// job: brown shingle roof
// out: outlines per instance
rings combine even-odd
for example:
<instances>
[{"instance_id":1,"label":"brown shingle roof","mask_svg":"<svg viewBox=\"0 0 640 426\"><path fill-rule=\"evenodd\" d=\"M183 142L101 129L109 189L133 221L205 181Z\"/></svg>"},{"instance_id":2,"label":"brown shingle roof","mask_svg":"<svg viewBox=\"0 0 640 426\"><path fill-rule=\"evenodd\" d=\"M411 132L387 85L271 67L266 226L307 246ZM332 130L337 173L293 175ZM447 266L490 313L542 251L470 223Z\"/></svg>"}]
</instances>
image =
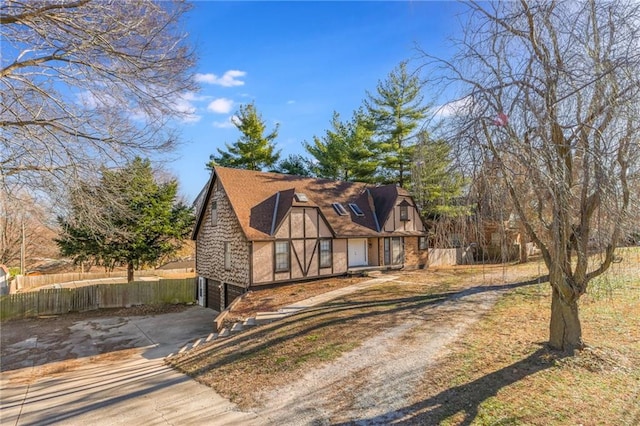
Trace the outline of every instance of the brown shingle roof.
<instances>
[{"instance_id":1,"label":"brown shingle roof","mask_svg":"<svg viewBox=\"0 0 640 426\"><path fill-rule=\"evenodd\" d=\"M409 195L405 191L392 185L377 187L365 183L337 181L221 167L215 167L215 177L224 190L238 219L245 236L250 240L264 240L273 238L271 234L285 217L292 207L301 206L317 207L337 237L362 237L379 235L378 226L368 199L367 188L372 192L378 221L381 225L389 214L399 193ZM336 213L332 205L337 202L342 203L349 215L341 216ZM349 203L357 204L365 216L356 216L349 207ZM308 203L296 200L295 193L304 193L308 199ZM197 235L201 220L199 216L193 238Z\"/></svg>"}]
</instances>

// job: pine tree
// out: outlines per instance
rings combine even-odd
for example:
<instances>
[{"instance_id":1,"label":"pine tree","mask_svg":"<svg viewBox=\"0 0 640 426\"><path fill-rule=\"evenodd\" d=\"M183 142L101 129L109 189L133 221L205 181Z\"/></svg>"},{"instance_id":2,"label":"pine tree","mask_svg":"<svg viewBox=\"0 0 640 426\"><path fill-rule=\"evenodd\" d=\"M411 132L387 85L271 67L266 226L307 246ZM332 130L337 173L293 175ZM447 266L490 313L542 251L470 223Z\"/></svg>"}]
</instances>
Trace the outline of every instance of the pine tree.
<instances>
[{"instance_id":1,"label":"pine tree","mask_svg":"<svg viewBox=\"0 0 640 426\"><path fill-rule=\"evenodd\" d=\"M320 177L350 181L361 181L368 182L372 181L378 164L373 153L373 133L371 120L362 109L355 111L350 121L342 122L338 113L334 112L332 120L332 129L328 130L323 138L315 137L313 144L305 143L305 149L315 158L316 162L313 167L315 174Z\"/></svg>"},{"instance_id":2,"label":"pine tree","mask_svg":"<svg viewBox=\"0 0 640 426\"><path fill-rule=\"evenodd\" d=\"M245 106L241 106L233 122L242 135L233 145L226 144L226 151L219 148L217 149L219 156L211 155L207 168L212 169L214 165L252 170L263 170L263 168L273 166L278 160L280 155L279 151L275 151L275 146L273 142L277 137L278 133L279 124L277 124L271 133L265 135L266 125L260 114L257 112L254 102Z\"/></svg>"},{"instance_id":3,"label":"pine tree","mask_svg":"<svg viewBox=\"0 0 640 426\"><path fill-rule=\"evenodd\" d=\"M301 176L311 176L312 174L310 169L311 165L309 160L301 155L294 154L290 154L289 156L279 162L274 169L270 170L273 172L292 175Z\"/></svg>"},{"instance_id":4,"label":"pine tree","mask_svg":"<svg viewBox=\"0 0 640 426\"><path fill-rule=\"evenodd\" d=\"M424 85L417 76L409 74L406 62L401 62L388 76L386 80L378 83L375 96L367 91L368 98L365 102L369 114L374 122L378 144L377 153L381 162L380 179L386 183L396 183L403 187L407 182L415 147L414 137L415 131L419 128L426 116L429 106L423 104L423 97L421 91Z\"/></svg>"},{"instance_id":5,"label":"pine tree","mask_svg":"<svg viewBox=\"0 0 640 426\"><path fill-rule=\"evenodd\" d=\"M409 189L413 196L420 210L423 217L436 220L442 218L453 218L469 214L469 208L465 205L460 205L458 201L462 194L465 183L463 176L454 168L450 154L452 149L445 140L430 138L427 132L420 132L417 136L418 141L416 145L412 165Z\"/></svg>"}]
</instances>

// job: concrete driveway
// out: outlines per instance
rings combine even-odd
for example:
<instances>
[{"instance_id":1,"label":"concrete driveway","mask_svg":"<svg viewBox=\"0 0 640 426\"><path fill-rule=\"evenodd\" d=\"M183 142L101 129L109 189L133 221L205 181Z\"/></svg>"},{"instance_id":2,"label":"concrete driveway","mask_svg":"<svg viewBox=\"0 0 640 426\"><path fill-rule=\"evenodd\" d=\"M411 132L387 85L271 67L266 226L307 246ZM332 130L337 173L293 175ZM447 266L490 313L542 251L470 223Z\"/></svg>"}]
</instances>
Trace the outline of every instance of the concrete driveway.
<instances>
[{"instance_id":1,"label":"concrete driveway","mask_svg":"<svg viewBox=\"0 0 640 426\"><path fill-rule=\"evenodd\" d=\"M90 318L63 324L47 333L38 332L38 322L32 323L35 328L31 333L26 330L24 339L3 343L2 372L0 376L0 425L63 424L67 425L172 424L244 424L257 421L254 414L237 411L235 406L209 388L165 366L162 358L201 338L206 338L212 330L214 311L196 306L180 312L147 316ZM10 333L20 322L2 324L2 332Z\"/></svg>"}]
</instances>

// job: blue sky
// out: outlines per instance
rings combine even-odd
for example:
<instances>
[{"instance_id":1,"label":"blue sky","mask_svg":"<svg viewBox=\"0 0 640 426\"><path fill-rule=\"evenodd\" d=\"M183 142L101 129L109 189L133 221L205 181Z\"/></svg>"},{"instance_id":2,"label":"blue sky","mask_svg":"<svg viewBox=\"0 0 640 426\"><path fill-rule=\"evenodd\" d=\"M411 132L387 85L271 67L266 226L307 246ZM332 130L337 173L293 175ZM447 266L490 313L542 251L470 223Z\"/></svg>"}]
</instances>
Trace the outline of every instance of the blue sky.
<instances>
[{"instance_id":1,"label":"blue sky","mask_svg":"<svg viewBox=\"0 0 640 426\"><path fill-rule=\"evenodd\" d=\"M202 88L200 92L184 96L180 101L181 105L191 116L180 125L183 143L169 169L180 179L181 192L192 201L210 176L204 166L213 152L237 140L240 134L229 120L239 106L253 101L271 131L276 122L281 124L276 145L283 157L292 154L306 154L301 142L311 141L314 135L321 136L329 127L333 111L338 111L345 120L361 105L367 91L374 92L378 81L383 80L400 61L409 60L411 69L419 64L415 44L432 54L447 58L449 46L447 39L459 29L457 15L463 9L460 4L452 2L231 2L197 1L184 22L199 56L196 78ZM424 94L427 101L438 91L427 88Z\"/></svg>"}]
</instances>

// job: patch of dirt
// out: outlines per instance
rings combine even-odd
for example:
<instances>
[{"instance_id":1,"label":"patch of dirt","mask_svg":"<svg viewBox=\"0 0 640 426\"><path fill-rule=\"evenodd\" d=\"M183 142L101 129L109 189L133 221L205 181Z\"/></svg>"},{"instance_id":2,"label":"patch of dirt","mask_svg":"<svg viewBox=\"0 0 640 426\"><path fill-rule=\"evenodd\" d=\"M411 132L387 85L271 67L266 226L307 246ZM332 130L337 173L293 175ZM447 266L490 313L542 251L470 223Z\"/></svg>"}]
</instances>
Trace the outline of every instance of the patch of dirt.
<instances>
[{"instance_id":1,"label":"patch of dirt","mask_svg":"<svg viewBox=\"0 0 640 426\"><path fill-rule=\"evenodd\" d=\"M226 321L231 323L243 320L255 315L258 312L267 312L276 311L280 308L308 298L334 290L352 285L370 279L366 277L355 277L340 277L297 283L288 284L276 287L271 287L259 288L249 291L227 316Z\"/></svg>"},{"instance_id":2,"label":"patch of dirt","mask_svg":"<svg viewBox=\"0 0 640 426\"><path fill-rule=\"evenodd\" d=\"M71 341L72 329L75 323L96 318L122 318L136 316L146 316L185 311L188 305L159 305L137 306L127 308L105 309L62 315L4 321L0 325L0 356L2 360L0 371L5 371L63 361L67 362L78 357L73 351L73 342ZM122 349L121 347L104 347L95 347L96 353Z\"/></svg>"}]
</instances>

